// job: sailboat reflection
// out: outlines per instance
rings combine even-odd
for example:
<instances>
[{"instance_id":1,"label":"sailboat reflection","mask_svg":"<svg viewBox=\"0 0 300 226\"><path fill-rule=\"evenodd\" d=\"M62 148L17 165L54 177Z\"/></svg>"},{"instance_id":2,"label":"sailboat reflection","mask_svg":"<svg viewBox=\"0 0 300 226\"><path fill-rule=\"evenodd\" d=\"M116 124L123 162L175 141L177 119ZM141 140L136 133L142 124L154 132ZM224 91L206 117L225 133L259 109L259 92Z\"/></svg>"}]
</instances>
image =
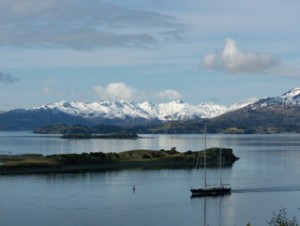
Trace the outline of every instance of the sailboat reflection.
<instances>
[{"instance_id":1,"label":"sailboat reflection","mask_svg":"<svg viewBox=\"0 0 300 226\"><path fill-rule=\"evenodd\" d=\"M222 226L223 224L222 208L222 201L223 197L221 196L217 197L213 197L215 198L209 197L203 197L203 226L213 225L217 225ZM213 210L213 214L210 214L209 216L213 216L213 219L208 217L208 215L209 210ZM215 206L212 208L208 209L207 205L209 201L209 204L213 204ZM218 199L220 200L217 200Z\"/></svg>"}]
</instances>

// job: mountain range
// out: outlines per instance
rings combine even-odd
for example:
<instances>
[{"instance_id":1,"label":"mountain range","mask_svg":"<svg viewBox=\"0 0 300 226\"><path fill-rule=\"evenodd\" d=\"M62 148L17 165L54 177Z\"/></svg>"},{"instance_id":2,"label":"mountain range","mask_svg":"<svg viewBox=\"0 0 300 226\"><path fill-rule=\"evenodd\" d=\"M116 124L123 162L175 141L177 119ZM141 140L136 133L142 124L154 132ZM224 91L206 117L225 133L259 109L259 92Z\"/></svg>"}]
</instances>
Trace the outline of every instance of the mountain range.
<instances>
[{"instance_id":1,"label":"mountain range","mask_svg":"<svg viewBox=\"0 0 300 226\"><path fill-rule=\"evenodd\" d=\"M212 118L218 116L227 112L236 110L249 104L250 103L236 104L228 106L215 104L210 102L197 105L191 105L180 100L167 103L154 104L148 101L142 102L141 103L132 101L121 100L119 101L101 101L89 103L74 101L70 102L62 101L57 103L44 105L34 108L34 110L55 111L60 112L74 116L83 118L94 121L106 119L112 120L117 119L138 119L168 121L178 121L202 118Z\"/></svg>"},{"instance_id":2,"label":"mountain range","mask_svg":"<svg viewBox=\"0 0 300 226\"><path fill-rule=\"evenodd\" d=\"M29 109L17 109L0 112L0 130L31 130L46 124L59 124L63 123L71 125L78 124L93 126L101 124L106 125L111 125L124 127L143 126L147 125L153 129L153 126L170 127L173 129L179 126L185 132L192 132L188 127L192 127L193 132L197 126L204 122L210 124L210 128L212 132L239 132L243 133L256 132L298 132L298 122L300 127L300 87L297 87L279 96L264 98L257 101L239 104L234 104L229 106L216 104L209 102L196 105L189 104L182 101L174 101L167 103L154 104L148 101L142 102L127 101L123 100L115 101L100 101L87 103L76 101L69 102L63 101L56 103L47 104ZM168 132L159 129L155 131Z\"/></svg>"}]
</instances>

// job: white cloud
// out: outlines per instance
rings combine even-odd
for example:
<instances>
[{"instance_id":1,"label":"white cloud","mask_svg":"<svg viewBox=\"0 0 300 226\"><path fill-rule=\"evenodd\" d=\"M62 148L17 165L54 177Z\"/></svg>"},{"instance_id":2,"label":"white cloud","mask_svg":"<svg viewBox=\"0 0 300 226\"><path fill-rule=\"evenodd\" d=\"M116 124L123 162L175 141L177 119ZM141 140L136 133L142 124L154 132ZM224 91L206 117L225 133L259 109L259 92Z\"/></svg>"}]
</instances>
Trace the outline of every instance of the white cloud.
<instances>
[{"instance_id":1,"label":"white cloud","mask_svg":"<svg viewBox=\"0 0 300 226\"><path fill-rule=\"evenodd\" d=\"M260 73L266 73L275 67L279 66L282 63L277 59L268 54L252 52L240 51L237 47L235 40L231 39L227 39L222 50L214 53L210 53L204 56L202 60L202 64L203 68L210 70L215 70L224 71L228 73L238 74L247 73L251 73L255 74Z\"/></svg>"},{"instance_id":2,"label":"white cloud","mask_svg":"<svg viewBox=\"0 0 300 226\"><path fill-rule=\"evenodd\" d=\"M156 96L162 99L181 99L182 97L182 96L178 91L174 90L173 90L167 89L169 90L162 91L155 93L155 97Z\"/></svg>"},{"instance_id":3,"label":"white cloud","mask_svg":"<svg viewBox=\"0 0 300 226\"><path fill-rule=\"evenodd\" d=\"M136 100L138 101L151 99L153 98L166 99L171 100L169 99L175 100L180 99L182 96L178 91L169 89L162 91L154 92L150 92L148 93L140 91L132 87L120 82L115 82L117 83L111 83L106 86L107 87L100 86L96 86L92 87L93 91L97 93L102 100L121 100L119 99L128 100Z\"/></svg>"},{"instance_id":4,"label":"white cloud","mask_svg":"<svg viewBox=\"0 0 300 226\"><path fill-rule=\"evenodd\" d=\"M100 97L101 99L112 100L121 99L128 100L132 100L136 99L141 96L140 95L139 91L138 91L132 87L125 85L127 84L121 83L111 83L107 85L107 87L98 86L94 86L93 89Z\"/></svg>"}]
</instances>

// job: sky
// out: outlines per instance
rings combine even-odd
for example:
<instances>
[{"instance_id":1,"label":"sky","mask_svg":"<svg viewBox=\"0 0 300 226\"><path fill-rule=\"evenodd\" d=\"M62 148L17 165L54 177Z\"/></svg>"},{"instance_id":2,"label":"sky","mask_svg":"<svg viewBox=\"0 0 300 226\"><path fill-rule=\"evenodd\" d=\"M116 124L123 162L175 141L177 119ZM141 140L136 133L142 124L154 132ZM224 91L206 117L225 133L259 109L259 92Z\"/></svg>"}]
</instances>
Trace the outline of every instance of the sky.
<instances>
[{"instance_id":1,"label":"sky","mask_svg":"<svg viewBox=\"0 0 300 226\"><path fill-rule=\"evenodd\" d=\"M130 100L139 102L147 100L156 103L161 103L179 100L192 104L211 102L228 105L266 97L278 96L300 85L300 0L216 0L212 1L202 0L87 0L0 0L0 110L8 110L18 108L28 108L64 100L89 102L103 100Z\"/></svg>"}]
</instances>

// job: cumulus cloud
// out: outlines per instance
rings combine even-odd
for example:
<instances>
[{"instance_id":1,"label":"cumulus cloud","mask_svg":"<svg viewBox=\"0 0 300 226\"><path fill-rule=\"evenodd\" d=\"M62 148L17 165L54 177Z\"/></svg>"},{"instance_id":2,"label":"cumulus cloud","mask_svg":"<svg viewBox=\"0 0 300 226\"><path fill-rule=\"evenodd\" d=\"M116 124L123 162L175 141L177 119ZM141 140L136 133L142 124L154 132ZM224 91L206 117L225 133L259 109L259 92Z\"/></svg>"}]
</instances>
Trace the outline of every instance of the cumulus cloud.
<instances>
[{"instance_id":1,"label":"cumulus cloud","mask_svg":"<svg viewBox=\"0 0 300 226\"><path fill-rule=\"evenodd\" d=\"M102 99L113 100L120 99L129 100L133 100L140 96L140 95L139 91L138 91L132 87L125 85L127 84L121 83L111 83L107 85L107 87L98 86L94 86L93 89L100 97Z\"/></svg>"},{"instance_id":2,"label":"cumulus cloud","mask_svg":"<svg viewBox=\"0 0 300 226\"><path fill-rule=\"evenodd\" d=\"M203 68L210 70L215 70L224 71L228 73L239 74L247 73L251 74L265 73L282 64L279 60L275 58L270 55L262 53L250 52L240 51L237 47L235 40L231 39L227 39L222 50L214 53L210 53L204 56L202 60L202 64Z\"/></svg>"},{"instance_id":3,"label":"cumulus cloud","mask_svg":"<svg viewBox=\"0 0 300 226\"><path fill-rule=\"evenodd\" d=\"M178 91L174 90L173 90L167 89L169 90L162 91L155 93L155 97L156 96L162 99L181 99L182 97L182 96Z\"/></svg>"},{"instance_id":4,"label":"cumulus cloud","mask_svg":"<svg viewBox=\"0 0 300 226\"><path fill-rule=\"evenodd\" d=\"M3 83L9 84L17 81L18 79L15 77L14 77L7 73L2 73L4 72L0 71L0 81Z\"/></svg>"},{"instance_id":5,"label":"cumulus cloud","mask_svg":"<svg viewBox=\"0 0 300 226\"><path fill-rule=\"evenodd\" d=\"M97 93L102 100L121 100L119 99L128 100L138 100L138 101L150 99L154 98L165 99L180 99L182 96L178 91L169 89L162 91L154 92L150 92L148 93L140 91L132 87L120 82L115 82L117 83L111 83L106 86L107 87L100 86L96 86L92 87L93 91Z\"/></svg>"}]
</instances>

